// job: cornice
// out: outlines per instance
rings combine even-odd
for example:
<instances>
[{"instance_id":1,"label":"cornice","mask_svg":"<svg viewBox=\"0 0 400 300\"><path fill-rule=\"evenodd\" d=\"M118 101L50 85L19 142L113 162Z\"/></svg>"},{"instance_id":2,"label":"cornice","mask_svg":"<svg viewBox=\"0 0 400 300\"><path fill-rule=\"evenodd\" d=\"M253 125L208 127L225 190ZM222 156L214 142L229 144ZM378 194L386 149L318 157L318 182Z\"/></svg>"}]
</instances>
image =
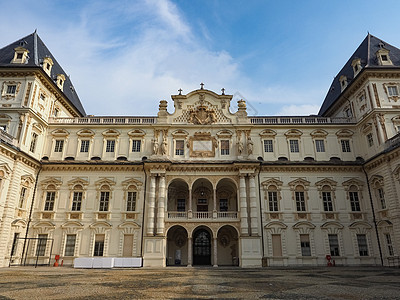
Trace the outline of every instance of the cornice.
<instances>
[{"instance_id":1,"label":"cornice","mask_svg":"<svg viewBox=\"0 0 400 300\"><path fill-rule=\"evenodd\" d=\"M8 157L13 160L19 161L35 169L41 168L40 167L40 162L33 158L27 155L18 148L12 147L4 143L0 143L0 153L5 156Z\"/></svg>"},{"instance_id":2,"label":"cornice","mask_svg":"<svg viewBox=\"0 0 400 300\"><path fill-rule=\"evenodd\" d=\"M42 165L42 171L106 171L110 172L117 171L124 171L128 172L143 171L143 164L100 164L96 163L76 164L54 163L46 163Z\"/></svg>"},{"instance_id":3,"label":"cornice","mask_svg":"<svg viewBox=\"0 0 400 300\"><path fill-rule=\"evenodd\" d=\"M339 165L341 166L333 165L269 165L267 166L262 164L261 168L261 172L278 172L276 171L283 172L324 172L362 172L362 165Z\"/></svg>"}]
</instances>

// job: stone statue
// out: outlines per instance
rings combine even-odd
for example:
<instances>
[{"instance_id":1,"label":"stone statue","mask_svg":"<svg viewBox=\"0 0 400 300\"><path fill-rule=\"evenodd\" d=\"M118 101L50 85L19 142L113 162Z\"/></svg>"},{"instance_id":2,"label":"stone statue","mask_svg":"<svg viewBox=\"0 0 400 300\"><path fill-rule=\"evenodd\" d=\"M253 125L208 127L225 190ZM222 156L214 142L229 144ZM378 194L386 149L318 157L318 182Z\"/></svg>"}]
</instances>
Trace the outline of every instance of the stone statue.
<instances>
[{"instance_id":1,"label":"stone statue","mask_svg":"<svg viewBox=\"0 0 400 300\"><path fill-rule=\"evenodd\" d=\"M237 143L237 148L239 156L240 155L242 154L244 148L243 143L240 139Z\"/></svg>"},{"instance_id":2,"label":"stone statue","mask_svg":"<svg viewBox=\"0 0 400 300\"><path fill-rule=\"evenodd\" d=\"M167 142L165 137L163 137L163 141L161 147L161 153L162 155L166 155L167 151Z\"/></svg>"},{"instance_id":3,"label":"stone statue","mask_svg":"<svg viewBox=\"0 0 400 300\"><path fill-rule=\"evenodd\" d=\"M159 146L158 140L157 139L153 139L153 154L156 155L158 154Z\"/></svg>"},{"instance_id":4,"label":"stone statue","mask_svg":"<svg viewBox=\"0 0 400 300\"><path fill-rule=\"evenodd\" d=\"M248 137L247 142L247 151L248 155L254 154L253 153L253 143L250 137Z\"/></svg>"}]
</instances>

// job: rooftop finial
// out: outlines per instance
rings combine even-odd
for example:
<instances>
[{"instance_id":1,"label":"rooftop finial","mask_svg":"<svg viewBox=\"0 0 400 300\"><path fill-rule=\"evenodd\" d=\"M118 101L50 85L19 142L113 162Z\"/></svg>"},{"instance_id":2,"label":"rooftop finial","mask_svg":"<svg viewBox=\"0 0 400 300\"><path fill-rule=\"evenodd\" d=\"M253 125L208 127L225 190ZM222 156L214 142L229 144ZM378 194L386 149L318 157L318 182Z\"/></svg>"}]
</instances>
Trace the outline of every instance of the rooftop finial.
<instances>
[{"instance_id":1,"label":"rooftop finial","mask_svg":"<svg viewBox=\"0 0 400 300\"><path fill-rule=\"evenodd\" d=\"M179 95L182 95L182 91L183 91L180 87L179 91L178 89Z\"/></svg>"},{"instance_id":2,"label":"rooftop finial","mask_svg":"<svg viewBox=\"0 0 400 300\"><path fill-rule=\"evenodd\" d=\"M201 89L204 89L204 83L200 83Z\"/></svg>"},{"instance_id":3,"label":"rooftop finial","mask_svg":"<svg viewBox=\"0 0 400 300\"><path fill-rule=\"evenodd\" d=\"M225 95L225 88L222 88L221 91L222 91L222 95Z\"/></svg>"}]
</instances>

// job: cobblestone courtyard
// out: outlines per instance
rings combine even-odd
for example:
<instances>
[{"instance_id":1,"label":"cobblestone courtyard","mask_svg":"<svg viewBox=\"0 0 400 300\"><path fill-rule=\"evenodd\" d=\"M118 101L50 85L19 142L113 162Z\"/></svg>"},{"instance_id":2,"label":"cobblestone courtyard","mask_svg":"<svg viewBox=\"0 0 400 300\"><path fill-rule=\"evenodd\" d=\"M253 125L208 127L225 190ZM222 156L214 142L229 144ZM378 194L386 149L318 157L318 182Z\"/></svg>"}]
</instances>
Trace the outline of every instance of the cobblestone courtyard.
<instances>
[{"instance_id":1,"label":"cobblestone courtyard","mask_svg":"<svg viewBox=\"0 0 400 300\"><path fill-rule=\"evenodd\" d=\"M212 299L216 298L235 299L400 299L400 269L388 268L353 268L347 267L325 268L279 268L248 269L232 268L176 268L154 269L95 270L77 269L66 267L58 268L44 267L16 267L0 269L0 299L174 299L195 298Z\"/></svg>"}]
</instances>

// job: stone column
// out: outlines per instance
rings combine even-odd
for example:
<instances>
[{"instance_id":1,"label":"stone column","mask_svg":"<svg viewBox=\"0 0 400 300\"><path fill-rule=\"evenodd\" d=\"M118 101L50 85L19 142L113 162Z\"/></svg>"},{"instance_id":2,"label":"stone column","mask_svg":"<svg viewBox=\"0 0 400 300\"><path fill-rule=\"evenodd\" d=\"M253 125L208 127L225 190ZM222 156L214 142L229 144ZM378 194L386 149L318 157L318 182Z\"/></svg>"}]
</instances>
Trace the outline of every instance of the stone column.
<instances>
[{"instance_id":1,"label":"stone column","mask_svg":"<svg viewBox=\"0 0 400 300\"><path fill-rule=\"evenodd\" d=\"M244 235L248 235L248 220L247 209L246 190L246 186L245 177L242 173L240 176L239 187L240 207L240 213L241 225L240 223L241 229L241 234Z\"/></svg>"},{"instance_id":2,"label":"stone column","mask_svg":"<svg viewBox=\"0 0 400 300\"><path fill-rule=\"evenodd\" d=\"M193 248L192 241L192 237L188 237L188 267L191 267L192 265L192 255L193 257L192 250L192 246Z\"/></svg>"},{"instance_id":3,"label":"stone column","mask_svg":"<svg viewBox=\"0 0 400 300\"><path fill-rule=\"evenodd\" d=\"M258 221L257 206L256 187L255 180L255 176L256 175L252 174L249 179L249 190L250 196L249 194L250 204L251 230L251 234L254 235L258 235Z\"/></svg>"},{"instance_id":4,"label":"stone column","mask_svg":"<svg viewBox=\"0 0 400 300\"><path fill-rule=\"evenodd\" d=\"M189 189L188 205L188 218L191 219L192 217L192 189Z\"/></svg>"},{"instance_id":5,"label":"stone column","mask_svg":"<svg viewBox=\"0 0 400 300\"><path fill-rule=\"evenodd\" d=\"M216 236L213 240L213 267L218 267L217 258L218 257L217 252L217 240Z\"/></svg>"},{"instance_id":6,"label":"stone column","mask_svg":"<svg viewBox=\"0 0 400 300\"><path fill-rule=\"evenodd\" d=\"M157 229L156 231L157 235L161 235L161 237L164 233L164 229L165 225L164 221L165 215L165 203L166 197L165 176L163 173L160 177L159 182L159 192L157 220Z\"/></svg>"},{"instance_id":7,"label":"stone column","mask_svg":"<svg viewBox=\"0 0 400 300\"><path fill-rule=\"evenodd\" d=\"M213 191L213 218L216 219L217 217L217 197L216 188L214 188Z\"/></svg>"},{"instance_id":8,"label":"stone column","mask_svg":"<svg viewBox=\"0 0 400 300\"><path fill-rule=\"evenodd\" d=\"M150 175L150 182L149 201L148 213L147 228L147 235L151 235L150 236L154 235L154 219L155 199L155 193L156 183L156 179L155 175Z\"/></svg>"}]
</instances>

